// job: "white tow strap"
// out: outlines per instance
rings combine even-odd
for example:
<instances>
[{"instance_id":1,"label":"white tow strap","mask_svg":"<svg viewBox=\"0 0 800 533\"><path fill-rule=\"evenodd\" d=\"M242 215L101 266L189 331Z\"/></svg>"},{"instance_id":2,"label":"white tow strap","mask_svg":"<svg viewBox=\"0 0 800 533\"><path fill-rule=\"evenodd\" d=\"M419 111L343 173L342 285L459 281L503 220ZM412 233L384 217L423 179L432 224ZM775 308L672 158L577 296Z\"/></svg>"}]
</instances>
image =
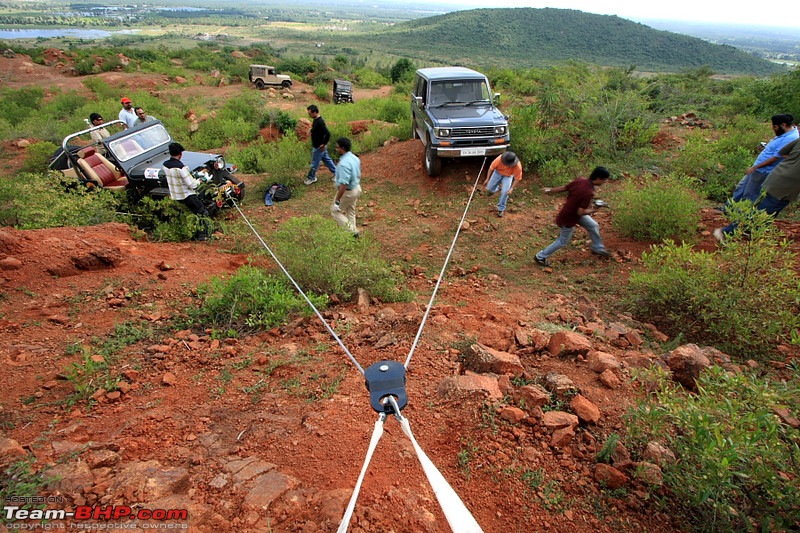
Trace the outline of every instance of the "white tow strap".
<instances>
[{"instance_id":1,"label":"white tow strap","mask_svg":"<svg viewBox=\"0 0 800 533\"><path fill-rule=\"evenodd\" d=\"M412 444L423 469L453 533L483 533L482 529L456 493L418 444L413 435L408 420L400 414L400 410L394 398L388 396L387 400L393 405L395 415L403 431ZM383 425L387 415L383 412L376 423L366 458L346 511L338 529L336 533L347 533L354 507L358 497L363 479L375 449L383 433Z\"/></svg>"},{"instance_id":2,"label":"white tow strap","mask_svg":"<svg viewBox=\"0 0 800 533\"><path fill-rule=\"evenodd\" d=\"M343 518L336 533L346 533L348 528L351 517L360 491L361 485L375 449L379 441L383 434L383 425L386 418L386 414L381 414L376 422L365 460L365 461Z\"/></svg>"},{"instance_id":3,"label":"white tow strap","mask_svg":"<svg viewBox=\"0 0 800 533\"><path fill-rule=\"evenodd\" d=\"M408 420L404 417L398 416L402 430L411 441L424 471L450 526L452 531L456 533L482 533L482 529L457 494L420 447L413 436Z\"/></svg>"}]
</instances>

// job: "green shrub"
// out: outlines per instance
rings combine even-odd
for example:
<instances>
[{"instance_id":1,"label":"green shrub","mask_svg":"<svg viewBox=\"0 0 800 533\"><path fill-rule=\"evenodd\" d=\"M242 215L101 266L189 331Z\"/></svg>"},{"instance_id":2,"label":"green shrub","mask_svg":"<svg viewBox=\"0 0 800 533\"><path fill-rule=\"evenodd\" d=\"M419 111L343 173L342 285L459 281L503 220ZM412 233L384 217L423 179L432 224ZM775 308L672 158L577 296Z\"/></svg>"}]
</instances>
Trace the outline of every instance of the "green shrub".
<instances>
[{"instance_id":1,"label":"green shrub","mask_svg":"<svg viewBox=\"0 0 800 533\"><path fill-rule=\"evenodd\" d=\"M294 132L298 122L294 117L285 111L278 109L273 109L268 112L265 123L260 126L264 127L270 124L278 128L279 131L284 134Z\"/></svg>"},{"instance_id":2,"label":"green shrub","mask_svg":"<svg viewBox=\"0 0 800 533\"><path fill-rule=\"evenodd\" d=\"M355 70L354 75L357 80L360 87L367 88L377 88L390 83L389 79L372 69L366 68L360 68Z\"/></svg>"},{"instance_id":3,"label":"green shrub","mask_svg":"<svg viewBox=\"0 0 800 533\"><path fill-rule=\"evenodd\" d=\"M235 119L219 118L201 122L198 131L193 134L192 139L192 144L195 149L200 150L205 150L218 149L227 145L232 142L247 142L251 141L257 137L259 133L258 122L254 123L247 117L240 117Z\"/></svg>"},{"instance_id":4,"label":"green shrub","mask_svg":"<svg viewBox=\"0 0 800 533\"><path fill-rule=\"evenodd\" d=\"M377 112L377 119L380 120L397 124L404 125L408 122L408 128L405 129L410 131L410 119L408 107L408 102L395 98L383 99L379 102L379 106Z\"/></svg>"},{"instance_id":5,"label":"green shrub","mask_svg":"<svg viewBox=\"0 0 800 533\"><path fill-rule=\"evenodd\" d=\"M367 235L355 240L350 233L340 228L332 219L319 216L293 218L282 225L275 233L273 247L277 256L292 276L304 290L323 294L336 295L346 299L351 298L360 287L366 290L373 296L383 301L395 301L406 300L410 297L409 293L401 289L402 277L382 256L378 243Z\"/></svg>"},{"instance_id":6,"label":"green shrub","mask_svg":"<svg viewBox=\"0 0 800 533\"><path fill-rule=\"evenodd\" d=\"M131 222L148 234L150 240L160 242L182 242L191 240L202 226L201 218L196 215L187 207L181 203L167 198L156 200L148 196L146 196L130 204L130 198L126 198L128 204L125 209L131 215Z\"/></svg>"},{"instance_id":7,"label":"green shrub","mask_svg":"<svg viewBox=\"0 0 800 533\"><path fill-rule=\"evenodd\" d=\"M30 115L35 113L41 108L44 97L44 92L42 88L38 87L31 87L16 90L8 89L4 89L0 91L0 117L12 124L16 125L23 121Z\"/></svg>"},{"instance_id":8,"label":"green shrub","mask_svg":"<svg viewBox=\"0 0 800 533\"><path fill-rule=\"evenodd\" d=\"M690 191L690 180L671 177L648 177L641 186L632 180L627 180L619 191L612 195L613 208L613 226L623 234L638 240L660 241L669 238L677 241L690 240L694 237L699 221L700 203Z\"/></svg>"},{"instance_id":9,"label":"green shrub","mask_svg":"<svg viewBox=\"0 0 800 533\"><path fill-rule=\"evenodd\" d=\"M797 371L785 381L772 380L745 373L729 373L719 367L711 367L699 376L697 394L691 394L663 377L655 394L644 397L626 416L629 437L636 446L643 447L647 442L656 441L670 449L680 459L663 467L664 482L674 500L676 514L683 515L686 509L696 531L785 531L793 529L800 521L800 433L781 421L774 411L780 407L797 414L800 410L800 375Z\"/></svg>"},{"instance_id":10,"label":"green shrub","mask_svg":"<svg viewBox=\"0 0 800 533\"><path fill-rule=\"evenodd\" d=\"M0 223L14 226L20 229L36 229L52 227L91 225L120 220L117 209L120 198L112 192L100 189L90 190L76 180L65 178L58 171L47 173L24 173L11 177L7 176L0 178Z\"/></svg>"},{"instance_id":11,"label":"green shrub","mask_svg":"<svg viewBox=\"0 0 800 533\"><path fill-rule=\"evenodd\" d=\"M751 117L743 116L737 118L726 128L720 132L703 129L696 130L688 136L676 157L668 165L673 173L694 177L703 182L706 196L712 200L721 202L728 198L748 167L751 166L757 155L756 148L761 140L767 138L764 126Z\"/></svg>"},{"instance_id":12,"label":"green shrub","mask_svg":"<svg viewBox=\"0 0 800 533\"><path fill-rule=\"evenodd\" d=\"M21 169L24 172L46 172L51 156L58 148L57 144L45 141L34 143L26 147L25 152L25 159Z\"/></svg>"},{"instance_id":13,"label":"green shrub","mask_svg":"<svg viewBox=\"0 0 800 533\"><path fill-rule=\"evenodd\" d=\"M332 98L332 89L330 85L326 83L315 83L313 93L320 100L326 102L330 102Z\"/></svg>"},{"instance_id":14,"label":"green shrub","mask_svg":"<svg viewBox=\"0 0 800 533\"><path fill-rule=\"evenodd\" d=\"M242 172L250 174L263 173L272 171L272 178L288 185L293 185L291 177L301 172L309 163L309 149L307 144L299 141L293 132L284 136L276 142L266 143L260 138L246 146L240 145L233 145L226 153L226 159L238 165ZM265 191L261 191L262 196Z\"/></svg>"},{"instance_id":15,"label":"green shrub","mask_svg":"<svg viewBox=\"0 0 800 533\"><path fill-rule=\"evenodd\" d=\"M291 314L313 315L313 311L307 303L283 276L269 276L263 270L250 266L243 266L230 279L214 278L208 283L198 286L198 295L202 300L202 305L190 314L194 322L226 331L230 330L243 331L266 330L285 322ZM306 294L318 309L327 306L327 297Z\"/></svg>"},{"instance_id":16,"label":"green shrub","mask_svg":"<svg viewBox=\"0 0 800 533\"><path fill-rule=\"evenodd\" d=\"M637 312L650 318L672 334L683 333L689 341L711 344L734 356L766 360L778 342L787 342L800 327L798 312L800 291L794 270L795 255L785 240L781 240L766 215L751 208L746 226L750 233L750 238L741 238L741 231L727 239L726 245L714 253L695 251L687 244L677 245L670 240L642 255L645 271L631 273L630 288Z\"/></svg>"}]
</instances>

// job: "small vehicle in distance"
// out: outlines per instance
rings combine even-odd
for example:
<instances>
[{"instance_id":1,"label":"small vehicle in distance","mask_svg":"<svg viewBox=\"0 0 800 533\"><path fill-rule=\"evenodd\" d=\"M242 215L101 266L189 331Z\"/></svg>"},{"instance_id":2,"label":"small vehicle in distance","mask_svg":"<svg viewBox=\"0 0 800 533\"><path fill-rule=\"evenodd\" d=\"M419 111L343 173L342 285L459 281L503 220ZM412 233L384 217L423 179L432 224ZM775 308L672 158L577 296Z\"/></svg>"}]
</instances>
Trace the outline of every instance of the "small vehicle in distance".
<instances>
[{"instance_id":1,"label":"small vehicle in distance","mask_svg":"<svg viewBox=\"0 0 800 533\"><path fill-rule=\"evenodd\" d=\"M292 85L292 81L289 75L278 74L274 66L251 64L249 72L249 80L255 84L256 88L260 90L264 89L268 86L279 86L283 88L290 88Z\"/></svg>"},{"instance_id":2,"label":"small vehicle in distance","mask_svg":"<svg viewBox=\"0 0 800 533\"><path fill-rule=\"evenodd\" d=\"M333 82L333 104L354 103L352 84L350 81L339 79L335 79Z\"/></svg>"},{"instance_id":3,"label":"small vehicle in distance","mask_svg":"<svg viewBox=\"0 0 800 533\"><path fill-rule=\"evenodd\" d=\"M50 163L50 168L61 171L64 176L75 178L86 186L126 191L135 202L147 195L157 199L170 196L163 164L169 157L168 147L173 140L161 121L155 120L136 127L122 130L104 138L100 144L85 144L92 131L103 128L112 131L123 124L115 120L71 134L62 141L62 147ZM230 197L240 202L244 196L244 184L233 176L237 167L228 165L220 154L184 151L181 160L191 171L193 176L209 186L203 187L202 196L207 204L216 204L220 208Z\"/></svg>"}]
</instances>

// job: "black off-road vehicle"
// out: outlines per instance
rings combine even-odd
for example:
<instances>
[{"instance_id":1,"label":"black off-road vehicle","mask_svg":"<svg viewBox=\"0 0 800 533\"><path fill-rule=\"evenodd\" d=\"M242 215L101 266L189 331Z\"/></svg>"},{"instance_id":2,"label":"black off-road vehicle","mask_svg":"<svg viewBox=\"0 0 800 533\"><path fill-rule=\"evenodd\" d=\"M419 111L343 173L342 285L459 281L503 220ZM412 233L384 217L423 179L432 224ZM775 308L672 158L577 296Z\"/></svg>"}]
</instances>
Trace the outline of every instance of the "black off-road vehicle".
<instances>
[{"instance_id":1,"label":"black off-road vehicle","mask_svg":"<svg viewBox=\"0 0 800 533\"><path fill-rule=\"evenodd\" d=\"M106 137L98 144L89 139L92 132L103 130L109 132L121 129L122 122L116 120L71 134L63 140L61 149L55 154L50 164L50 168L61 171L65 176L74 178L90 187L100 187L112 190L125 190L135 201L147 195L156 198L170 196L163 164L169 158L168 147L173 140L163 124L158 119L133 128L121 130ZM207 187L206 201L224 205L226 199L233 198L242 201L244 194L244 184L233 176L237 168L226 164L222 155L185 151L181 160L191 171L195 178L214 187Z\"/></svg>"},{"instance_id":2,"label":"black off-road vehicle","mask_svg":"<svg viewBox=\"0 0 800 533\"><path fill-rule=\"evenodd\" d=\"M334 104L350 103L354 103L352 83L348 81L339 79L335 79L333 82L333 100Z\"/></svg>"}]
</instances>

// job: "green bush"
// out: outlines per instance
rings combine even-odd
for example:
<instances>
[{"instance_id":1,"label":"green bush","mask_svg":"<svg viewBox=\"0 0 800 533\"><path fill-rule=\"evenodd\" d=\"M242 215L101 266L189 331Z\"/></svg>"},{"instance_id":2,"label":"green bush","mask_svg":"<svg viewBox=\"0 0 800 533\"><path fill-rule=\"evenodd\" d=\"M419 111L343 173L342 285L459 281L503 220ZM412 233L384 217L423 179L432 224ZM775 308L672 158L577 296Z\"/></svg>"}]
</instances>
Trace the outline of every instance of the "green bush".
<instances>
[{"instance_id":1,"label":"green bush","mask_svg":"<svg viewBox=\"0 0 800 533\"><path fill-rule=\"evenodd\" d=\"M788 243L781 239L765 214L750 208L747 223L742 226L750 231L750 238L743 238L740 229L715 253L693 250L689 244L676 245L671 240L642 255L645 271L631 273L630 288L637 312L660 324L664 330L676 335L682 333L688 340L713 345L730 354L745 359L755 358L766 361L778 342L789 342L800 328L799 308L800 292L794 269L795 254L790 251Z\"/></svg>"},{"instance_id":2,"label":"green bush","mask_svg":"<svg viewBox=\"0 0 800 533\"><path fill-rule=\"evenodd\" d=\"M260 126L264 127L270 124L276 126L281 133L285 134L294 132L298 122L299 121L285 111L277 109L271 109L266 116L266 122Z\"/></svg>"},{"instance_id":3,"label":"green bush","mask_svg":"<svg viewBox=\"0 0 800 533\"><path fill-rule=\"evenodd\" d=\"M101 189L90 190L76 180L65 178L58 171L47 173L21 173L15 176L5 176L0 179L0 224L15 226L19 229L36 229L52 227L91 225L120 220L117 209L120 198L112 192Z\"/></svg>"},{"instance_id":4,"label":"green bush","mask_svg":"<svg viewBox=\"0 0 800 533\"><path fill-rule=\"evenodd\" d=\"M687 137L683 146L674 159L668 165L673 173L695 177L703 182L706 196L712 200L721 202L729 198L735 186L743 176L746 169L751 166L757 155L756 148L761 140L767 139L765 128L752 117L743 116L738 118L721 133L703 129L696 130Z\"/></svg>"},{"instance_id":5,"label":"green bush","mask_svg":"<svg viewBox=\"0 0 800 533\"><path fill-rule=\"evenodd\" d=\"M201 218L196 215L187 207L181 203L167 198L156 200L148 196L146 196L130 204L130 198L126 198L127 204L124 211L131 214L131 222L148 234L150 240L158 242L182 242L191 240L202 226Z\"/></svg>"},{"instance_id":6,"label":"green bush","mask_svg":"<svg viewBox=\"0 0 800 533\"><path fill-rule=\"evenodd\" d=\"M410 130L410 119L408 105L407 101L395 98L380 100L377 112L377 119L387 122L403 125L408 124L406 130Z\"/></svg>"},{"instance_id":7,"label":"green bush","mask_svg":"<svg viewBox=\"0 0 800 533\"><path fill-rule=\"evenodd\" d=\"M793 413L800 412L800 374L797 370L785 381L772 380L745 373L729 373L719 367L713 367L700 374L697 394L690 394L662 376L657 394L645 396L626 416L628 435L635 447L642 447L652 440L666 446L678 457L678 461L663 467L664 482L676 506L675 514L682 515L686 509L696 531L788 531L796 527L800 519L800 432L790 427L775 414L775 409L784 408Z\"/></svg>"},{"instance_id":8,"label":"green bush","mask_svg":"<svg viewBox=\"0 0 800 533\"><path fill-rule=\"evenodd\" d=\"M382 258L378 243L367 235L355 240L350 233L340 228L332 219L319 216L292 218L275 231L273 248L278 258L301 287L306 291L339 296L348 300L362 287L374 297L384 301L401 301L409 299L410 294L402 289L402 275Z\"/></svg>"},{"instance_id":9,"label":"green bush","mask_svg":"<svg viewBox=\"0 0 800 533\"><path fill-rule=\"evenodd\" d=\"M299 141L293 132L282 137L276 142L265 143L263 139L259 139L247 145L233 145L226 153L226 159L238 165L243 173L253 174L271 172L272 178L288 185L293 185L291 178L294 174L298 174L309 164L310 152L309 145ZM261 191L262 195L266 191Z\"/></svg>"},{"instance_id":10,"label":"green bush","mask_svg":"<svg viewBox=\"0 0 800 533\"><path fill-rule=\"evenodd\" d=\"M56 144L45 141L34 143L26 147L25 152L25 159L21 169L24 172L46 172L50 159L53 154L58 148Z\"/></svg>"},{"instance_id":11,"label":"green bush","mask_svg":"<svg viewBox=\"0 0 800 533\"><path fill-rule=\"evenodd\" d=\"M330 84L324 83L315 83L313 93L320 100L326 102L330 102L332 98L332 89Z\"/></svg>"},{"instance_id":12,"label":"green bush","mask_svg":"<svg viewBox=\"0 0 800 533\"><path fill-rule=\"evenodd\" d=\"M699 221L700 203L689 188L691 184L690 180L671 177L655 178L651 177L645 179L641 186L632 180L627 180L619 191L612 195L614 227L623 234L638 240L661 241L665 239L682 240L691 240L695 235Z\"/></svg>"},{"instance_id":13,"label":"green bush","mask_svg":"<svg viewBox=\"0 0 800 533\"><path fill-rule=\"evenodd\" d=\"M312 315L313 311L307 303L283 276L269 276L262 270L252 266L243 266L229 279L212 277L211 282L198 286L198 295L203 305L190 313L193 322L223 330L247 331L266 330L285 322L291 314ZM307 294L316 308L324 308L327 304L327 297Z\"/></svg>"},{"instance_id":14,"label":"green bush","mask_svg":"<svg viewBox=\"0 0 800 533\"><path fill-rule=\"evenodd\" d=\"M390 83L389 79L372 69L366 68L360 68L355 70L354 75L360 87L374 89Z\"/></svg>"}]
</instances>

